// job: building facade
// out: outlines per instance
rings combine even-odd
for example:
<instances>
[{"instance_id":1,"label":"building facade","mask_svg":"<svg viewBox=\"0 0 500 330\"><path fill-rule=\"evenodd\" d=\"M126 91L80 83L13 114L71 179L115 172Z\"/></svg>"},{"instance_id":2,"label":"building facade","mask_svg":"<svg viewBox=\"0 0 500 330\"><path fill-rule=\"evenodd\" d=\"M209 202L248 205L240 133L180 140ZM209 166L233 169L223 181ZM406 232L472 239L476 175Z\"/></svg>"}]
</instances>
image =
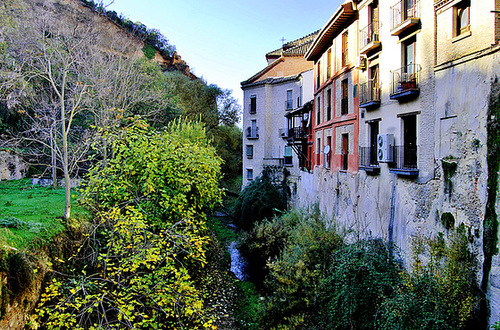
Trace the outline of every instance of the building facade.
<instances>
[{"instance_id":1,"label":"building facade","mask_svg":"<svg viewBox=\"0 0 500 330\"><path fill-rule=\"evenodd\" d=\"M357 93L358 77L358 72L355 68L355 63L358 52L357 40L358 36L358 17L354 2L345 2L331 18L329 22L321 29L317 37L305 55L306 59L314 62L315 69L314 92L315 101L312 116L313 153L312 162L313 166L336 172L340 171L352 173L356 173L358 169L358 146L359 112Z\"/></svg>"},{"instance_id":2,"label":"building facade","mask_svg":"<svg viewBox=\"0 0 500 330\"><path fill-rule=\"evenodd\" d=\"M498 115L495 111L500 95L500 45L500 0L397 0L389 1L363 0L343 3L321 30L305 56L315 64L314 88L315 106L312 114L313 148L313 173L302 171L299 176L295 205L305 207L317 203L322 211L359 235L381 237L397 244L406 255L409 264L413 237L429 237L452 230L441 219L452 214L453 227L464 226L475 237L469 246L478 259L478 282L487 295L491 311L490 324L500 321L500 260L486 245L488 241L498 242L498 232L491 229L487 219L496 218L492 211L498 203L491 199L492 191L498 191L497 183L488 183L491 152L488 148L496 133L490 127ZM347 162L342 157L347 154Z\"/></svg>"},{"instance_id":3,"label":"building facade","mask_svg":"<svg viewBox=\"0 0 500 330\"><path fill-rule=\"evenodd\" d=\"M291 178L299 176L301 166L304 166L304 158L295 144L287 142L294 137L292 126L296 119L287 117L286 115L301 109L313 99L312 83L313 77L313 65L304 58L305 52L314 39L315 33L285 44L279 49L266 54L268 66L252 77L241 83L244 94L243 119L243 187L261 174L265 166L286 167L291 174Z\"/></svg>"}]
</instances>

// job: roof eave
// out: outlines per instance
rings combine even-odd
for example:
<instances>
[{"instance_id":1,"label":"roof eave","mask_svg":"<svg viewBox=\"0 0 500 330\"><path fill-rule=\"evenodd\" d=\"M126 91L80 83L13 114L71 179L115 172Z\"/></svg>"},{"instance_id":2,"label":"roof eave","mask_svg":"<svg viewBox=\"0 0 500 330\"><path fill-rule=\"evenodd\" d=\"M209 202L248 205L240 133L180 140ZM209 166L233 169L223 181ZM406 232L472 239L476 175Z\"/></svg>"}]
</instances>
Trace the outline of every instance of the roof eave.
<instances>
[{"instance_id":1,"label":"roof eave","mask_svg":"<svg viewBox=\"0 0 500 330\"><path fill-rule=\"evenodd\" d=\"M342 4L336 12L332 15L330 19L324 27L320 31L307 51L305 55L306 60L311 61L315 61L320 58L323 52L341 30L345 27L344 25L352 19L356 15L357 10L352 1L350 1Z\"/></svg>"}]
</instances>

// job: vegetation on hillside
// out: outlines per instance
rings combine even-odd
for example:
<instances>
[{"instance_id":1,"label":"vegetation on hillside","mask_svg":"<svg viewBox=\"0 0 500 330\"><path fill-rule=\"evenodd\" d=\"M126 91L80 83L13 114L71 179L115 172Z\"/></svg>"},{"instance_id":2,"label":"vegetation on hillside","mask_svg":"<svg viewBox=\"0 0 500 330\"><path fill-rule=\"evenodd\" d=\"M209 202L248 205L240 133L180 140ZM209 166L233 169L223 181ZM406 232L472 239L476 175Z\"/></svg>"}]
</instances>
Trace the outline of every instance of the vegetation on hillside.
<instances>
[{"instance_id":1,"label":"vegetation on hillside","mask_svg":"<svg viewBox=\"0 0 500 330\"><path fill-rule=\"evenodd\" d=\"M265 298L247 306L249 314L257 312L258 318L253 320L257 328L284 329L471 329L481 321L477 313L481 298L476 279L476 258L469 250L470 238L462 226L448 232L449 240L444 240L442 234L432 239L416 237L413 243L414 255L409 258L413 265L409 271L403 265L396 247L380 239L354 239L331 221L322 217L316 208L309 211L293 210L283 215L256 223L244 243L252 249L253 257L265 261L264 278L252 277L259 289L258 295Z\"/></svg>"},{"instance_id":2,"label":"vegetation on hillside","mask_svg":"<svg viewBox=\"0 0 500 330\"><path fill-rule=\"evenodd\" d=\"M178 325L190 328L212 328L212 321L204 305L204 298L199 289L196 274L206 263L206 247L208 240L204 210L210 210L221 198L221 192L218 187L219 167L220 162L213 147L209 146L203 128L198 124L171 123L164 132L152 131L144 121L134 119L131 124L123 128L120 133L112 137L111 150L112 157L105 163L97 164L90 172L85 184L83 201L95 214L94 225L75 258L79 264L65 269L67 273L61 277L55 277L42 296L39 315L49 329L82 327L87 328L113 327L136 328L172 328Z\"/></svg>"}]
</instances>

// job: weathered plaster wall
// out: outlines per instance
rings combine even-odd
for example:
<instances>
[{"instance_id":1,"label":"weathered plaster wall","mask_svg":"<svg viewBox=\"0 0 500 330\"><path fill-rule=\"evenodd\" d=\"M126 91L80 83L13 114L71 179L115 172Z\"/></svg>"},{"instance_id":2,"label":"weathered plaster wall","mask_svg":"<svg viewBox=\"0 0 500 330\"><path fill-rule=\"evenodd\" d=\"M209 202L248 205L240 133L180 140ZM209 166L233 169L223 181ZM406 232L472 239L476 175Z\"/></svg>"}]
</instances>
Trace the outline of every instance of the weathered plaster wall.
<instances>
[{"instance_id":1,"label":"weathered plaster wall","mask_svg":"<svg viewBox=\"0 0 500 330\"><path fill-rule=\"evenodd\" d=\"M17 180L23 178L26 172L27 168L26 164L22 161L21 157L13 153L6 151L0 151L0 180Z\"/></svg>"}]
</instances>

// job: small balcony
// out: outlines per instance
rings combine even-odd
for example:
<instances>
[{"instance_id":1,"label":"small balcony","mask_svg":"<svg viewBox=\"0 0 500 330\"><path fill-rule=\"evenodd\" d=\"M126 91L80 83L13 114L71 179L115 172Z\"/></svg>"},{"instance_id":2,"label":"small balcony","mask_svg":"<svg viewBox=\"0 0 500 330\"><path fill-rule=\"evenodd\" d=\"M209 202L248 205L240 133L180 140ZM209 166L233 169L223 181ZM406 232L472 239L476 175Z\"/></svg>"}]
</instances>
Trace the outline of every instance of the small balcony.
<instances>
[{"instance_id":1,"label":"small balcony","mask_svg":"<svg viewBox=\"0 0 500 330\"><path fill-rule=\"evenodd\" d=\"M390 99L395 99L399 101L407 101L416 98L420 93L419 77L420 77L421 66L418 64L410 64L395 71L391 71L392 76L391 85L391 90Z\"/></svg>"},{"instance_id":2,"label":"small balcony","mask_svg":"<svg viewBox=\"0 0 500 330\"><path fill-rule=\"evenodd\" d=\"M247 139L258 139L259 137L258 130L260 129L257 127L247 127L246 131L246 135Z\"/></svg>"},{"instance_id":3,"label":"small balcony","mask_svg":"<svg viewBox=\"0 0 500 330\"><path fill-rule=\"evenodd\" d=\"M394 146L394 161L390 169L390 172L400 175L407 176L418 176L419 172L417 165L417 147L401 146Z\"/></svg>"},{"instance_id":4,"label":"small balcony","mask_svg":"<svg viewBox=\"0 0 500 330\"><path fill-rule=\"evenodd\" d=\"M359 107L364 108L368 110L376 108L380 106L381 102L381 91L380 86L377 81L371 79L366 82L360 85L360 92L359 97L360 95Z\"/></svg>"},{"instance_id":5,"label":"small balcony","mask_svg":"<svg viewBox=\"0 0 500 330\"><path fill-rule=\"evenodd\" d=\"M379 39L379 21L374 21L360 31L359 35L360 39L360 54L366 54L380 47L381 43Z\"/></svg>"},{"instance_id":6,"label":"small balcony","mask_svg":"<svg viewBox=\"0 0 500 330\"><path fill-rule=\"evenodd\" d=\"M269 166L278 167L283 167L284 165L284 158L265 157L264 159L263 157L263 166L265 167Z\"/></svg>"},{"instance_id":7,"label":"small balcony","mask_svg":"<svg viewBox=\"0 0 500 330\"><path fill-rule=\"evenodd\" d=\"M369 174L378 174L380 171L380 167L377 158L377 147L359 147L359 169L366 171Z\"/></svg>"},{"instance_id":8,"label":"small balcony","mask_svg":"<svg viewBox=\"0 0 500 330\"><path fill-rule=\"evenodd\" d=\"M391 35L398 36L404 32L420 24L420 6L418 0L401 0L395 5L391 7Z\"/></svg>"}]
</instances>

